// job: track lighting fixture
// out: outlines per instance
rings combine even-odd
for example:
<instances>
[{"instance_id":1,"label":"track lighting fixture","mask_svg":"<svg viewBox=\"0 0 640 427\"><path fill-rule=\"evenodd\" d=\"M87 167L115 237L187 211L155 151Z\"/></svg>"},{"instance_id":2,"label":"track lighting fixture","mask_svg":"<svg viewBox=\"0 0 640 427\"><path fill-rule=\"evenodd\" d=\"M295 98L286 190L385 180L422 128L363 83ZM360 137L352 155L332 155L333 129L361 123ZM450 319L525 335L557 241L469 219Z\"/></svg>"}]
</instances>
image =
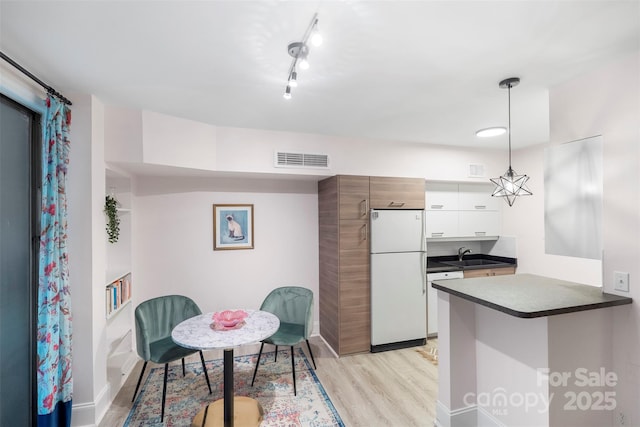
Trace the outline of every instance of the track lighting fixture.
<instances>
[{"instance_id":1,"label":"track lighting fixture","mask_svg":"<svg viewBox=\"0 0 640 427\"><path fill-rule=\"evenodd\" d=\"M284 95L285 99L291 99L291 88L298 87L297 74L297 69L304 70L309 69L308 55L310 50L308 44L309 40L313 46L319 46L322 42L322 37L318 29L318 23L317 12L313 17L301 41L297 42L293 42L288 45L287 50L289 54L293 59L289 69L287 84Z\"/></svg>"}]
</instances>

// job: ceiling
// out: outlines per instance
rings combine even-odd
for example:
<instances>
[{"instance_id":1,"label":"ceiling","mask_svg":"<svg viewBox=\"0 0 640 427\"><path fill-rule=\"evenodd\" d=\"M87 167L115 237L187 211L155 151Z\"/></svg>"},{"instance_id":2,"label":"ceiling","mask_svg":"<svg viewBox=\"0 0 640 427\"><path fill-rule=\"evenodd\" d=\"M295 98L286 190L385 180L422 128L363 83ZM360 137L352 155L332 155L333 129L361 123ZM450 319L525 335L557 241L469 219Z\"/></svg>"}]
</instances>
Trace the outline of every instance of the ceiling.
<instances>
[{"instance_id":1,"label":"ceiling","mask_svg":"<svg viewBox=\"0 0 640 427\"><path fill-rule=\"evenodd\" d=\"M507 125L507 91L498 87L499 80L517 75L522 83L511 91L512 139L514 148L548 142L548 89L618 58L640 50L640 1L279 1L12 1L0 0L0 49L34 74L73 100L73 93L92 93L107 104L145 109L217 125L399 141L507 149L507 136L479 140L474 134L479 128ZM286 45L301 39L315 11L324 40L322 47L311 47L309 70L298 72L299 86L289 101L282 98L291 61Z\"/></svg>"}]
</instances>

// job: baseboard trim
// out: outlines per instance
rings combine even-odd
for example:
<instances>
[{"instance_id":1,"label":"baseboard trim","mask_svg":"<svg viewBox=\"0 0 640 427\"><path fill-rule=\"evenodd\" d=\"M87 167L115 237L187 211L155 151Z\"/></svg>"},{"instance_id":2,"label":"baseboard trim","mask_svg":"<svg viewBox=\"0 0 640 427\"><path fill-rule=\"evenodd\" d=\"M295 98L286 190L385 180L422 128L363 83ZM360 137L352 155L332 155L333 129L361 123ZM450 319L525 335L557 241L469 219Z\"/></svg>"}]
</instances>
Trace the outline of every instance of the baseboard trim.
<instances>
[{"instance_id":1,"label":"baseboard trim","mask_svg":"<svg viewBox=\"0 0 640 427\"><path fill-rule=\"evenodd\" d=\"M438 400L436 404L436 418L433 424L437 427L478 427L478 417L477 406L475 405L457 409L452 411Z\"/></svg>"},{"instance_id":2,"label":"baseboard trim","mask_svg":"<svg viewBox=\"0 0 640 427\"><path fill-rule=\"evenodd\" d=\"M89 403L75 404L72 405L72 418L71 427L95 427L97 426L95 418L95 406L93 402Z\"/></svg>"},{"instance_id":3,"label":"baseboard trim","mask_svg":"<svg viewBox=\"0 0 640 427\"><path fill-rule=\"evenodd\" d=\"M405 341L374 345L370 345L370 351L373 353L385 351L394 350L412 347L421 346L426 345L426 341L425 337L420 339L417 339Z\"/></svg>"},{"instance_id":4,"label":"baseboard trim","mask_svg":"<svg viewBox=\"0 0 640 427\"><path fill-rule=\"evenodd\" d=\"M322 336L323 335L318 335L320 338L324 343L329 350L334 356L335 358L339 358L340 357L329 344Z\"/></svg>"}]
</instances>

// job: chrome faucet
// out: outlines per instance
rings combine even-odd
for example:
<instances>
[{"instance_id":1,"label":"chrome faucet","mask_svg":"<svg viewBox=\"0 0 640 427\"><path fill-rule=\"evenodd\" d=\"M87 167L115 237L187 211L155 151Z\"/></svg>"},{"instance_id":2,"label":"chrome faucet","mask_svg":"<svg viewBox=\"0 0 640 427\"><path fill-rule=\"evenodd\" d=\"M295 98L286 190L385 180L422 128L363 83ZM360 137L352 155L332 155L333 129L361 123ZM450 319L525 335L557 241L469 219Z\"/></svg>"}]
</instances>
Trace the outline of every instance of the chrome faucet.
<instances>
[{"instance_id":1,"label":"chrome faucet","mask_svg":"<svg viewBox=\"0 0 640 427\"><path fill-rule=\"evenodd\" d=\"M473 252L470 249L462 250L465 249L465 247L460 247L458 250L458 260L461 261L462 261L465 254Z\"/></svg>"}]
</instances>

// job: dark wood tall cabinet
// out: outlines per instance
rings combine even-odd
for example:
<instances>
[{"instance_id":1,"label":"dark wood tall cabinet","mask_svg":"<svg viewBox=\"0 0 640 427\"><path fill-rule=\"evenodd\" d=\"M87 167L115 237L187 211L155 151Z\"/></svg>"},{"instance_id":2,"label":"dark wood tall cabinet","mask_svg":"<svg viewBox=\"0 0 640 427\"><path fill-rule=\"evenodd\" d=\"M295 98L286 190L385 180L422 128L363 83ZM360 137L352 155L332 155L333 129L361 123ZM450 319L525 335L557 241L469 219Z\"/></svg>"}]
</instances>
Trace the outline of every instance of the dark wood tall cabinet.
<instances>
[{"instance_id":1,"label":"dark wood tall cabinet","mask_svg":"<svg viewBox=\"0 0 640 427\"><path fill-rule=\"evenodd\" d=\"M318 182L319 228L319 292L320 334L338 355L344 355L370 351L371 337L371 300L369 238L370 234L369 212L371 208L396 209L425 209L425 181L420 178L399 178L338 175Z\"/></svg>"},{"instance_id":2,"label":"dark wood tall cabinet","mask_svg":"<svg viewBox=\"0 0 640 427\"><path fill-rule=\"evenodd\" d=\"M320 332L322 336L338 355L370 351L370 302L369 257L369 176L335 176L319 182L318 186L319 208L319 257L320 281L319 286Z\"/></svg>"}]
</instances>

